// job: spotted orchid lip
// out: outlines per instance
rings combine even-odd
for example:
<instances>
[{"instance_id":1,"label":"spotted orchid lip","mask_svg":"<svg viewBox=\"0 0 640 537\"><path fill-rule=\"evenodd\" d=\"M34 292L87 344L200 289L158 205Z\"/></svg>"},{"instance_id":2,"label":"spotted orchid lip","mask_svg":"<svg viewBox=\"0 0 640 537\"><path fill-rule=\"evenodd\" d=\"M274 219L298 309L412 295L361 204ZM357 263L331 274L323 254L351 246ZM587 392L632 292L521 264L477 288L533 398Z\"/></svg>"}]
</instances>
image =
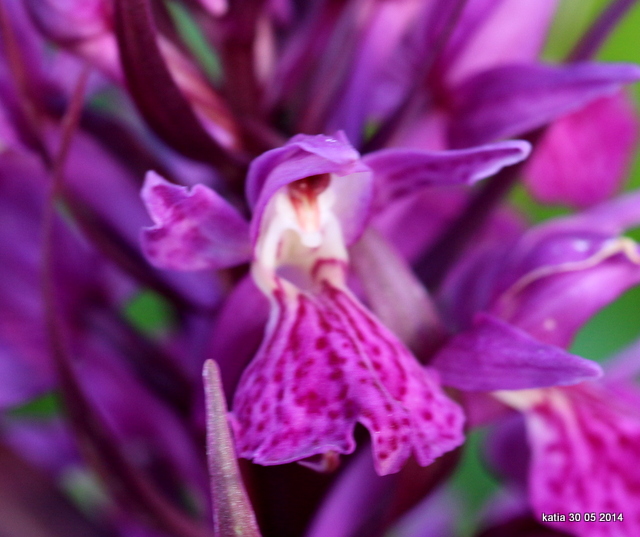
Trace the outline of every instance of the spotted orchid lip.
<instances>
[{"instance_id":1,"label":"spotted orchid lip","mask_svg":"<svg viewBox=\"0 0 640 537\"><path fill-rule=\"evenodd\" d=\"M413 452L421 466L429 464L436 458L463 442L462 428L463 420L462 410L441 391L436 374L421 366L398 339L358 303L347 290L324 278L322 269L317 271L319 290L313 294L300 291L282 280L276 292L271 322L260 350L243 375L235 395L233 413L239 455L261 464L280 464L306 458L330 451L345 454L355 450L353 430L357 422L363 424L372 436L376 470L381 475L397 472Z\"/></svg>"},{"instance_id":2,"label":"spotted orchid lip","mask_svg":"<svg viewBox=\"0 0 640 537\"><path fill-rule=\"evenodd\" d=\"M360 236L375 208L374 193L378 195L377 207L430 185L473 182L526 157L530 148L526 142L503 142L475 149L440 153L388 149L361 158L340 132L335 137L298 135L282 147L265 153L250 165L246 193L254 215L248 223L215 192L197 185L190 190L170 184L151 172L142 193L156 226L143 231L144 252L159 266L187 269L219 268L247 261L251 255L253 280L270 301L271 315L262 346L241 379L236 391L232 414L239 454L261 464L279 464L329 453L349 453L356 449L352 431L358 422L371 432L376 470L381 474L397 472L412 453L422 466L462 443L463 411L442 393L437 373L420 365L403 344L347 291L345 280L348 259L347 246Z\"/></svg>"},{"instance_id":3,"label":"spotted orchid lip","mask_svg":"<svg viewBox=\"0 0 640 537\"><path fill-rule=\"evenodd\" d=\"M617 535L635 535L640 529L640 507L637 501L640 479L639 465L640 421L634 408L627 406L614 392L594 383L585 383L573 387L526 390L522 392L501 392L497 396L506 403L524 412L531 457L528 480L532 506L536 513L579 513L583 516L577 520L550 519L551 525L558 529L596 537L611 535L610 522L615 520ZM616 518L602 519L600 513L616 514ZM584 518L584 513L595 513L595 519Z\"/></svg>"}]
</instances>

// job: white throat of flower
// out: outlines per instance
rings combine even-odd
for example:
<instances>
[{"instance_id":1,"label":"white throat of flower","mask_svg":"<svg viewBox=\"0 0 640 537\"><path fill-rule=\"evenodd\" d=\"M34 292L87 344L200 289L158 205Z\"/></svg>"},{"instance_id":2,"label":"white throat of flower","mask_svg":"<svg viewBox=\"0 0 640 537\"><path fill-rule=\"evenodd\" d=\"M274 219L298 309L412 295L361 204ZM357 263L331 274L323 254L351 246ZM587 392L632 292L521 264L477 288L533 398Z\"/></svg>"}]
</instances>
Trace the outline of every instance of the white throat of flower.
<instances>
[{"instance_id":1,"label":"white throat of flower","mask_svg":"<svg viewBox=\"0 0 640 537\"><path fill-rule=\"evenodd\" d=\"M301 179L293 182L276 192L267 206L263 215L260 233L254 252L254 261L252 267L252 273L257 285L268 295L278 284L278 276L290 279L288 275L294 278L293 283L300 288L312 284L313 271L319 260L336 261L343 264L349 260L339 219L335 214L336 194L331 184L337 179L334 174L322 174Z\"/></svg>"}]
</instances>

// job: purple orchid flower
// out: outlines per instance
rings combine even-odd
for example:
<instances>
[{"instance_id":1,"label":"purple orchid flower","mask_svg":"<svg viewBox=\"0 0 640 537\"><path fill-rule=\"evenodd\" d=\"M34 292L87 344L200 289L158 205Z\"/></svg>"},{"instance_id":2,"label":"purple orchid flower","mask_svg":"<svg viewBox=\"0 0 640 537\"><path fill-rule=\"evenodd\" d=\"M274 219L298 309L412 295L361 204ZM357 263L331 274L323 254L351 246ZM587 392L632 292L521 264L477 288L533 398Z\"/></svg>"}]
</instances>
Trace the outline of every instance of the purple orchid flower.
<instances>
[{"instance_id":1,"label":"purple orchid flower","mask_svg":"<svg viewBox=\"0 0 640 537\"><path fill-rule=\"evenodd\" d=\"M450 341L436 356L432 364L441 372L443 382L465 390L496 391L495 395L499 400L524 413L532 456L529 471L529 497L536 514L580 513L581 519L575 524L549 517L552 526L586 536L609 535L612 529L600 520L600 513L619 523L615 531L631 534L637 530L638 477L634 471L640 424L634 406L607 387L607 379L594 383L601 368L561 350L569 345L579 328L593 315L627 289L640 281L640 249L631 239L618 235L626 229L638 224L640 212L638 194L630 194L577 215L548 222L530 230L506 246L488 240L477 248L477 255L466 260L446 287L449 301L455 295L464 299L457 302L456 318L468 327ZM472 281L469 277L479 264L498 261L500 269L485 273L487 279ZM469 312L474 309L492 312L477 315L469 328ZM593 525L584 513L598 513ZM526 374L509 378L517 369Z\"/></svg>"},{"instance_id":2,"label":"purple orchid flower","mask_svg":"<svg viewBox=\"0 0 640 537\"><path fill-rule=\"evenodd\" d=\"M426 465L461 442L462 415L456 405L444 396L432 371L422 368L395 336L370 314L347 288L348 246L361 235L371 212L375 188L381 204L423 186L447 180L453 183L476 180L527 156L527 145L515 141L469 151L442 155L407 151L384 151L361 158L340 133L335 137L298 135L282 148L267 152L252 163L247 180L247 197L254 214L250 225L213 191L196 186L190 193L150 173L142 194L156 225L143 233L143 247L148 258L159 267L188 270L226 267L251 259L253 280L270 301L271 311L265 337L258 353L243 374L234 398L233 415L239 455L263 464L280 464L331 452L350 453L355 449L352 430L360 421L372 434L376 468L380 474L396 473L413 450L420 464Z\"/></svg>"},{"instance_id":3,"label":"purple orchid flower","mask_svg":"<svg viewBox=\"0 0 640 537\"><path fill-rule=\"evenodd\" d=\"M640 428L637 410L640 392L632 377L638 370L638 343L606 363L607 376L601 381L584 383L567 388L554 388L516 392L501 392L497 395L503 402L522 412L522 416L497 425L497 429L491 437L490 456L492 464L508 479L510 488L528 492L536 518L549 526L581 536L597 537L617 532L631 535L638 530L637 501L638 494L637 447Z\"/></svg>"},{"instance_id":4,"label":"purple orchid flower","mask_svg":"<svg viewBox=\"0 0 640 537\"><path fill-rule=\"evenodd\" d=\"M505 424L509 415L518 421L508 467L500 466L516 501L487 519L481 536L636 533L638 412L637 346L617 368L602 368L567 351L576 332L596 312L638 282L638 246L620 233L638 224L637 194L594 207L617 190L636 136L636 117L621 87L640 78L637 66L591 62L597 47L634 0L614 0L562 64L546 65L538 59L558 3L554 0L170 0L4 0L0 8L0 366L0 534L52 537L218 537L272 535L319 537L381 537L385 535L454 535L456 520L467 515L444 486L461 459L463 432L482 423ZM590 210L533 227L502 199L520 177L538 198ZM540 514L568 507L577 512L622 512L624 521L541 525ZM142 195L154 224L138 234L148 220L138 192L149 169ZM536 155L528 167L521 163L533 145ZM520 135L532 142L498 141Z\"/></svg>"},{"instance_id":5,"label":"purple orchid flower","mask_svg":"<svg viewBox=\"0 0 640 537\"><path fill-rule=\"evenodd\" d=\"M558 388L499 394L501 400L524 412L532 458L529 469L529 496L534 512L551 526L563 530L568 530L579 536L598 537L612 534L611 524L615 523L615 531L632 536L638 529L638 497L637 446L640 439L640 421L635 407L628 406L613 393L594 383L584 383L574 387ZM564 518L552 515L557 513L566 513ZM576 519L576 513L580 513L580 520Z\"/></svg>"}]
</instances>

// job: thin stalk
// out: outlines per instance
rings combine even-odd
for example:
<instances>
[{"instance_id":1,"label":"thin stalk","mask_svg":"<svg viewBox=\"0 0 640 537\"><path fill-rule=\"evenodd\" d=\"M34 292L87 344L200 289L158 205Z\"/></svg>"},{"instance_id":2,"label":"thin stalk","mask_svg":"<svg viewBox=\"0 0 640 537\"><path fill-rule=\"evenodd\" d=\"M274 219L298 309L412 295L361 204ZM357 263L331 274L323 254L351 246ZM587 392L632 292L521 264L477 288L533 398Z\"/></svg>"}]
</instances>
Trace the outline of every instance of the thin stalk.
<instances>
[{"instance_id":1,"label":"thin stalk","mask_svg":"<svg viewBox=\"0 0 640 537\"><path fill-rule=\"evenodd\" d=\"M637 0L613 0L585 33L567 57L567 61L572 62L583 61L594 57L597 52L627 12L636 4Z\"/></svg>"}]
</instances>

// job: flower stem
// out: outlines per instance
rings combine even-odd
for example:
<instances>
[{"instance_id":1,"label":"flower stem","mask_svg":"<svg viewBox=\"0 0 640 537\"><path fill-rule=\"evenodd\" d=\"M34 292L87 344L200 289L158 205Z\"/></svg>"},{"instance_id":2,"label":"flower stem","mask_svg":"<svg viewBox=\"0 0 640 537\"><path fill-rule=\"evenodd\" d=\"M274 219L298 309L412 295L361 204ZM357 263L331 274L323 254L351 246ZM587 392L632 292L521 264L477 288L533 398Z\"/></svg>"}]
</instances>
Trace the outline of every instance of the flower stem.
<instances>
[{"instance_id":1,"label":"flower stem","mask_svg":"<svg viewBox=\"0 0 640 537\"><path fill-rule=\"evenodd\" d=\"M567 57L567 62L573 62L586 60L593 57L630 8L636 4L637 0L613 0L585 33Z\"/></svg>"}]
</instances>

